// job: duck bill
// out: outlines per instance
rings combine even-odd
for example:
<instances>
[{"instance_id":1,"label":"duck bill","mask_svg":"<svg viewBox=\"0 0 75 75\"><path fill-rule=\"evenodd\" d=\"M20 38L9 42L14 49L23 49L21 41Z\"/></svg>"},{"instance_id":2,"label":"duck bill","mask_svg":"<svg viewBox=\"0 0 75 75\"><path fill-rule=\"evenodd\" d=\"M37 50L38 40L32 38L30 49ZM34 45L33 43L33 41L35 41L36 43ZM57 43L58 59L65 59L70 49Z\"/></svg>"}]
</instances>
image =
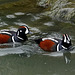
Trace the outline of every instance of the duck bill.
<instances>
[{"instance_id":1,"label":"duck bill","mask_svg":"<svg viewBox=\"0 0 75 75\"><path fill-rule=\"evenodd\" d=\"M33 31L32 33L30 30L28 34L33 34Z\"/></svg>"}]
</instances>

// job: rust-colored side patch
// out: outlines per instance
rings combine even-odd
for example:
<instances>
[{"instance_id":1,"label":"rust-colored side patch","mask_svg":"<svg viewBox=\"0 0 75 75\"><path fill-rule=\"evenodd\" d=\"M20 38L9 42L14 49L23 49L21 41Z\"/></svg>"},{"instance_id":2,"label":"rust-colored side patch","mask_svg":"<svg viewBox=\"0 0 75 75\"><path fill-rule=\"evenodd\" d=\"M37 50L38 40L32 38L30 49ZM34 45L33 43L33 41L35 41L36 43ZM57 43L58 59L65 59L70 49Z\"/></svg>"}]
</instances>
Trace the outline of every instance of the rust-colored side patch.
<instances>
[{"instance_id":1,"label":"rust-colored side patch","mask_svg":"<svg viewBox=\"0 0 75 75\"><path fill-rule=\"evenodd\" d=\"M45 41L41 41L39 45L43 50L47 51L51 51L51 48L56 44L52 41L50 40L43 40Z\"/></svg>"},{"instance_id":2,"label":"rust-colored side patch","mask_svg":"<svg viewBox=\"0 0 75 75\"><path fill-rule=\"evenodd\" d=\"M4 34L0 34L0 44L5 43L7 43L10 37L10 36Z\"/></svg>"}]
</instances>

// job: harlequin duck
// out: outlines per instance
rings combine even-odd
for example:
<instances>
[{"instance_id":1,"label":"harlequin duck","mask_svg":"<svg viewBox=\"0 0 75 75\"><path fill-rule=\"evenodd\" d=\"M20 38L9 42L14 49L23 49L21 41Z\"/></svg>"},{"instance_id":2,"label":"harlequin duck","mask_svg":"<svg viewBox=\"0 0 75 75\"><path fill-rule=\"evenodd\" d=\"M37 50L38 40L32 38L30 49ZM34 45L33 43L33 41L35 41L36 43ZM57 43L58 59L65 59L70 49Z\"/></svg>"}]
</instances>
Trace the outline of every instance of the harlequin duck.
<instances>
[{"instance_id":1,"label":"harlequin duck","mask_svg":"<svg viewBox=\"0 0 75 75\"><path fill-rule=\"evenodd\" d=\"M30 32L28 27L24 25L25 26L20 26L18 30L16 31L18 32L12 31L1 31L0 34L0 44L5 43L14 42L12 43L19 42L23 42L27 40L27 38L26 34L28 34Z\"/></svg>"},{"instance_id":2,"label":"harlequin duck","mask_svg":"<svg viewBox=\"0 0 75 75\"><path fill-rule=\"evenodd\" d=\"M52 38L44 38L36 39L35 41L39 46L39 47L45 51L54 52L56 51L67 50L71 47L72 43L71 45L71 40L69 36L70 35L64 34L62 39Z\"/></svg>"}]
</instances>

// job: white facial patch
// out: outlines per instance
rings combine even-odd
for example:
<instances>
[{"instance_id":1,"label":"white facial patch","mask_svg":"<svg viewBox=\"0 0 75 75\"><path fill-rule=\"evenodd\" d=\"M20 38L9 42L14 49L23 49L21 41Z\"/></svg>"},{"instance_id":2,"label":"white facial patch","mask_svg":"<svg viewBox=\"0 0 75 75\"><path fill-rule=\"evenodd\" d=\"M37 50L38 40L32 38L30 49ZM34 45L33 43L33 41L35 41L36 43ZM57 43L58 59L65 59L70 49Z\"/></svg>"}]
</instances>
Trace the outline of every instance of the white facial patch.
<instances>
[{"instance_id":1,"label":"white facial patch","mask_svg":"<svg viewBox=\"0 0 75 75\"><path fill-rule=\"evenodd\" d=\"M61 51L59 49L59 43L57 46L57 51Z\"/></svg>"},{"instance_id":2,"label":"white facial patch","mask_svg":"<svg viewBox=\"0 0 75 75\"><path fill-rule=\"evenodd\" d=\"M12 38L13 43L15 43L15 40L13 35Z\"/></svg>"},{"instance_id":3,"label":"white facial patch","mask_svg":"<svg viewBox=\"0 0 75 75\"><path fill-rule=\"evenodd\" d=\"M66 33L66 37L64 34L64 42L69 44L70 43L70 39L68 35Z\"/></svg>"},{"instance_id":4,"label":"white facial patch","mask_svg":"<svg viewBox=\"0 0 75 75\"><path fill-rule=\"evenodd\" d=\"M69 42L70 40L70 39L68 35L67 36Z\"/></svg>"},{"instance_id":5,"label":"white facial patch","mask_svg":"<svg viewBox=\"0 0 75 75\"><path fill-rule=\"evenodd\" d=\"M27 27L26 28L25 34L28 34L29 31Z\"/></svg>"},{"instance_id":6,"label":"white facial patch","mask_svg":"<svg viewBox=\"0 0 75 75\"><path fill-rule=\"evenodd\" d=\"M19 31L22 32L22 30Z\"/></svg>"},{"instance_id":7,"label":"white facial patch","mask_svg":"<svg viewBox=\"0 0 75 75\"><path fill-rule=\"evenodd\" d=\"M64 42L67 42L66 36L64 34Z\"/></svg>"},{"instance_id":8,"label":"white facial patch","mask_svg":"<svg viewBox=\"0 0 75 75\"><path fill-rule=\"evenodd\" d=\"M19 34L19 30L17 34L18 36Z\"/></svg>"}]
</instances>

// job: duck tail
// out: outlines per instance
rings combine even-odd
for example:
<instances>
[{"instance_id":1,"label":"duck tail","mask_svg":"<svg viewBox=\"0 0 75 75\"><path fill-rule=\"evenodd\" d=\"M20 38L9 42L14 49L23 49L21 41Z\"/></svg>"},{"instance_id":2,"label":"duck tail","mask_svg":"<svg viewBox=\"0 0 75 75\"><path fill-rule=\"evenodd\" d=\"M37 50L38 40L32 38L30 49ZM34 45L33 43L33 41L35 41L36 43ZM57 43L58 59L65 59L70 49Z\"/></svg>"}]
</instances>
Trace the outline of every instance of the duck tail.
<instances>
[{"instance_id":1,"label":"duck tail","mask_svg":"<svg viewBox=\"0 0 75 75\"><path fill-rule=\"evenodd\" d=\"M40 44L40 43L42 40L42 38L38 39L33 40L38 44Z\"/></svg>"}]
</instances>

